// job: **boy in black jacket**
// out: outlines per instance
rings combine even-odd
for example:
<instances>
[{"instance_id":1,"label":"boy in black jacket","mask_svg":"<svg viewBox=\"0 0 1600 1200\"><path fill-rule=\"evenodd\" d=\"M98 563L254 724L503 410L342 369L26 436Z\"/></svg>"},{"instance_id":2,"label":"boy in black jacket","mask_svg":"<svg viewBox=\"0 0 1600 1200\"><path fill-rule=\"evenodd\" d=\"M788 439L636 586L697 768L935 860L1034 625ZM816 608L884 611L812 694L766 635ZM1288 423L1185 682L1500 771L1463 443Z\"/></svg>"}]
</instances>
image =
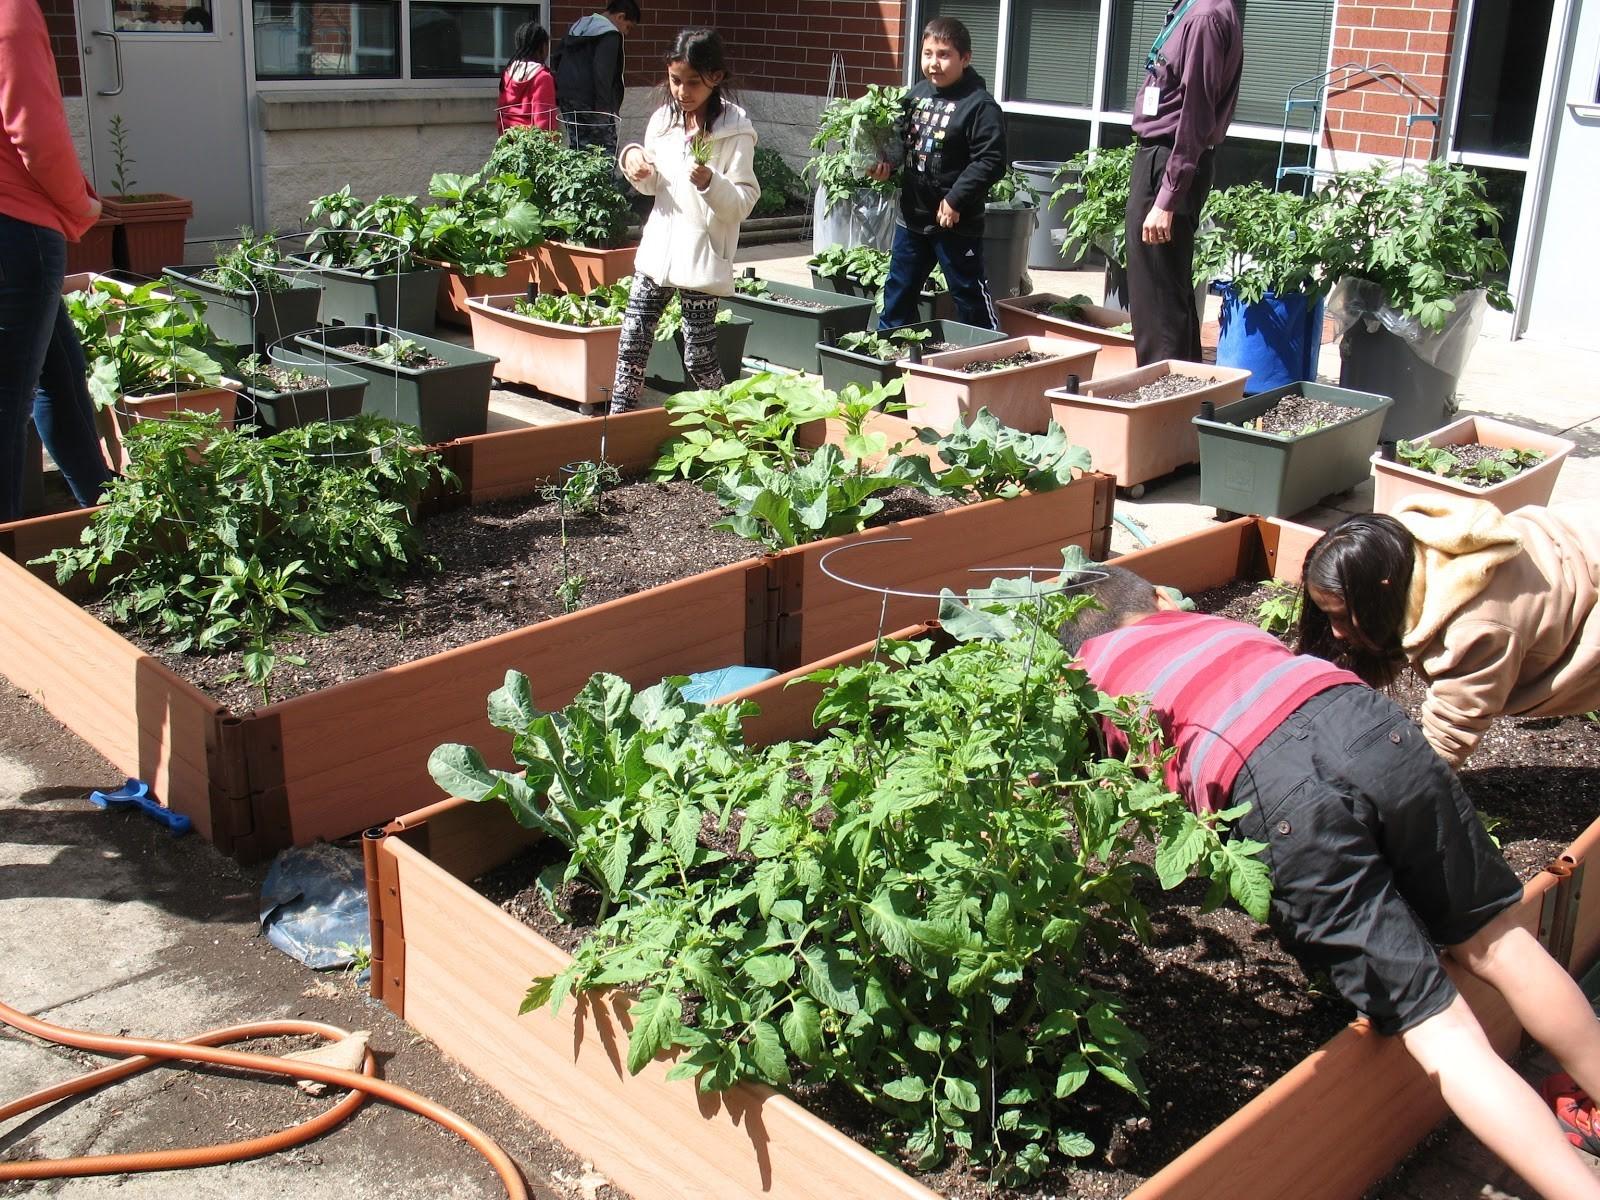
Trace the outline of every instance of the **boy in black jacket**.
<instances>
[{"instance_id":1,"label":"boy in black jacket","mask_svg":"<svg viewBox=\"0 0 1600 1200\"><path fill-rule=\"evenodd\" d=\"M936 262L942 266L961 322L989 329L998 329L998 318L986 281L982 242L985 208L989 191L1005 172L1007 162L1002 110L986 90L983 78L971 68L971 36L964 24L952 18L937 18L924 27L920 65L924 78L908 94L896 144L888 148L892 161L880 161L869 173L877 180L887 179L896 165L903 165L901 211L879 326L891 330L916 321L919 297Z\"/></svg>"}]
</instances>

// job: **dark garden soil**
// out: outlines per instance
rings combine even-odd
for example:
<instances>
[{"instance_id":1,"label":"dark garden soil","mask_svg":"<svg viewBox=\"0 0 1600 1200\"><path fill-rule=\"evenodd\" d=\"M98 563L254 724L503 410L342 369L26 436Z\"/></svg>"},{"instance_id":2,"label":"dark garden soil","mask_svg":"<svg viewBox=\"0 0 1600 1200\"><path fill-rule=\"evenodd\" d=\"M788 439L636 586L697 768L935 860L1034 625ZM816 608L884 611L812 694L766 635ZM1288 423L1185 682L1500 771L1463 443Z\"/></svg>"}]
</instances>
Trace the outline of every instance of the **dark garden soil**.
<instances>
[{"instance_id":1,"label":"dark garden soil","mask_svg":"<svg viewBox=\"0 0 1600 1200\"><path fill-rule=\"evenodd\" d=\"M398 362L391 362L378 353L381 347L353 343L339 346L336 349L373 360L383 365L394 365L409 370L420 370L450 365L447 361L424 351L418 351L401 355Z\"/></svg>"},{"instance_id":2,"label":"dark garden soil","mask_svg":"<svg viewBox=\"0 0 1600 1200\"><path fill-rule=\"evenodd\" d=\"M1098 953L1088 966L1089 983L1118 995L1127 1007L1124 1018L1150 1042L1143 1066L1149 1089L1149 1110L1098 1077L1083 1089L1080 1123L1099 1149L1072 1170L1053 1171L1027 1190L992 1189L975 1168L958 1162L918 1178L951 1200L1022 1197L1032 1200L1109 1200L1126 1195L1341 1029L1354 1013L1322 979L1309 979L1268 930L1234 907L1203 912L1204 884L1193 880L1170 893L1145 885L1155 939L1145 948L1128 938L1110 953ZM1491 818L1507 859L1523 879L1531 878L1595 818L1600 794L1600 725L1577 718L1562 721L1497 721L1461 777L1478 808ZM559 846L546 842L473 882L477 890L568 952L583 939L597 911L596 895L579 882L562 888L557 900L574 918L566 924L552 916L532 882L540 869L561 857ZM894 1133L851 1095L803 1086L795 1095L809 1108L868 1146L893 1144ZM1258 583L1243 581L1193 597L1200 609L1253 622L1260 602L1272 593ZM1410 677L1395 694L1414 713L1423 689ZM729 850L727 835L706 828L701 841Z\"/></svg>"},{"instance_id":3,"label":"dark garden soil","mask_svg":"<svg viewBox=\"0 0 1600 1200\"><path fill-rule=\"evenodd\" d=\"M301 369L264 364L255 368L250 374L254 377L247 382L259 393L274 392L286 394L325 389L329 386L326 377ZM270 381L271 387L260 387L257 382L262 379Z\"/></svg>"},{"instance_id":4,"label":"dark garden soil","mask_svg":"<svg viewBox=\"0 0 1600 1200\"><path fill-rule=\"evenodd\" d=\"M1149 403L1166 399L1198 390L1209 385L1207 380L1183 374L1168 374L1130 391L1102 397L1107 400L1133 404Z\"/></svg>"},{"instance_id":5,"label":"dark garden soil","mask_svg":"<svg viewBox=\"0 0 1600 1200\"><path fill-rule=\"evenodd\" d=\"M999 358L976 361L955 368L965 374L972 375L992 372L1013 367L1017 367L1048 360L1054 356L1041 352L1026 350Z\"/></svg>"},{"instance_id":6,"label":"dark garden soil","mask_svg":"<svg viewBox=\"0 0 1600 1200\"><path fill-rule=\"evenodd\" d=\"M304 656L303 667L280 661L271 678L271 700L284 700L543 621L564 612L558 590L565 575L583 576L580 609L760 555L760 545L712 526L725 515L715 498L693 483L671 483L630 482L606 492L600 514L568 519L567 569L561 565L559 505L536 497L522 497L454 510L428 519L423 526L427 552L441 560L441 571L412 576L391 600L351 591L326 597L323 637L294 630L279 643L279 654ZM118 626L121 633L235 712L259 706L262 695L244 681L225 678L239 669L239 654L208 656L171 653L160 638ZM957 506L957 502L906 488L883 494L885 506L870 524L881 525ZM91 605L96 616L112 625L106 604Z\"/></svg>"},{"instance_id":7,"label":"dark garden soil","mask_svg":"<svg viewBox=\"0 0 1600 1200\"><path fill-rule=\"evenodd\" d=\"M1250 427L1264 433L1293 436L1352 419L1367 410L1309 399L1299 394L1291 394L1280 399L1273 407L1250 423Z\"/></svg>"}]
</instances>

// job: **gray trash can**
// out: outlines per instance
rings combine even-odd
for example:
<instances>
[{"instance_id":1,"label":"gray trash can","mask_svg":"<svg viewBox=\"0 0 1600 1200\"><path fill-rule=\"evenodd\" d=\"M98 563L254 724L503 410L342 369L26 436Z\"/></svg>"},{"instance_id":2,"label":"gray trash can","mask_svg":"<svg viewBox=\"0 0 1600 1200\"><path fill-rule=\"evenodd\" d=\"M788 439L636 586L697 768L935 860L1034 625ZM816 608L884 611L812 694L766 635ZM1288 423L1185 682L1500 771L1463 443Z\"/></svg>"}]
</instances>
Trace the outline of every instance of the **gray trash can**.
<instances>
[{"instance_id":1,"label":"gray trash can","mask_svg":"<svg viewBox=\"0 0 1600 1200\"><path fill-rule=\"evenodd\" d=\"M1027 267L1031 269L1078 269L1083 261L1067 262L1061 258L1059 231L1063 228L1069 212L1082 196L1074 191L1053 202L1049 199L1058 187L1054 175L1065 164L1051 160L1019 160L1012 163L1013 168L1025 176L1042 197L1038 223L1029 241Z\"/></svg>"}]
</instances>

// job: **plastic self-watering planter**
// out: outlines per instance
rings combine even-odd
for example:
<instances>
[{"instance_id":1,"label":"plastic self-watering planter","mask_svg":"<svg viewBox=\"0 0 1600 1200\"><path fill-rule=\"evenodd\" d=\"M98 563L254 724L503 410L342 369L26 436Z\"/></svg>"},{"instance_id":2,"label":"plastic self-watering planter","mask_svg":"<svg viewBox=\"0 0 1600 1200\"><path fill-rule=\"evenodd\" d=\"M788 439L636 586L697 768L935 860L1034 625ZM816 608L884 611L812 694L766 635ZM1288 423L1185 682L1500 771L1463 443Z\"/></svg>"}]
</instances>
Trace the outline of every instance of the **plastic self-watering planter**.
<instances>
[{"instance_id":1,"label":"plastic self-watering planter","mask_svg":"<svg viewBox=\"0 0 1600 1200\"><path fill-rule=\"evenodd\" d=\"M289 260L315 272L322 284L322 297L318 315L323 324L341 326L387 325L412 333L431 334L435 327L439 270L435 268L415 268L401 272L366 272L315 266L299 258Z\"/></svg>"},{"instance_id":2,"label":"plastic self-watering planter","mask_svg":"<svg viewBox=\"0 0 1600 1200\"><path fill-rule=\"evenodd\" d=\"M176 283L198 294L206 301L205 320L220 341L264 353L283 340L316 327L321 296L319 281L314 275L280 276L285 286L278 290L256 289L228 289L202 279L203 274L212 268L208 265L188 265L166 268L162 273Z\"/></svg>"},{"instance_id":3,"label":"plastic self-watering planter","mask_svg":"<svg viewBox=\"0 0 1600 1200\"><path fill-rule=\"evenodd\" d=\"M694 387L687 373L683 359L683 337L681 332L670 339L655 341L646 365L646 382L652 389L671 394ZM716 331L718 360L725 382L732 382L741 376L748 334L752 323L747 317L733 316L731 320L717 324Z\"/></svg>"},{"instance_id":4,"label":"plastic self-watering planter","mask_svg":"<svg viewBox=\"0 0 1600 1200\"><path fill-rule=\"evenodd\" d=\"M852 383L868 387L889 383L900 377L903 371L903 361L885 361L873 355L824 343L817 346L821 362L821 372L825 386L836 391ZM945 343L958 348L980 346L1004 340L1006 335L1000 332L963 324L952 320L930 320L904 327L910 330L924 330L930 333L929 342Z\"/></svg>"},{"instance_id":5,"label":"plastic self-watering planter","mask_svg":"<svg viewBox=\"0 0 1600 1200\"><path fill-rule=\"evenodd\" d=\"M905 362L907 420L948 434L958 422L969 421L987 407L1001 423L1028 432L1044 432L1052 416L1046 391L1067 386L1071 377L1091 378L1099 347L1066 339L1033 337L1007 339L989 344L927 356L921 363ZM975 362L1009 357L1026 351L1045 356L1039 361L969 374L964 368Z\"/></svg>"},{"instance_id":6,"label":"plastic self-watering planter","mask_svg":"<svg viewBox=\"0 0 1600 1200\"><path fill-rule=\"evenodd\" d=\"M1044 336L1066 338L1102 346L1095 368L1103 375L1132 371L1138 364L1131 331L1121 331L1120 327L1131 324L1130 314L1121 309L1090 304L1080 306L1078 321L1039 309L1054 303L1068 303L1070 298L1052 293L1033 293L1026 296L996 300L1001 327L1008 336Z\"/></svg>"},{"instance_id":7,"label":"plastic self-watering planter","mask_svg":"<svg viewBox=\"0 0 1600 1200\"><path fill-rule=\"evenodd\" d=\"M848 296L871 298L877 305L881 298L881 291L873 291L845 274L830 276L820 274L813 268L810 272L812 289ZM953 319L956 311L954 300L949 292L925 289L921 294L918 306L918 322Z\"/></svg>"},{"instance_id":8,"label":"plastic self-watering planter","mask_svg":"<svg viewBox=\"0 0 1600 1200\"><path fill-rule=\"evenodd\" d=\"M603 404L615 377L621 325L581 326L545 321L514 311L522 295L500 295L470 299L467 305L475 348L500 360L496 373L501 380L535 387L542 392L580 404Z\"/></svg>"},{"instance_id":9,"label":"plastic self-watering planter","mask_svg":"<svg viewBox=\"0 0 1600 1200\"><path fill-rule=\"evenodd\" d=\"M874 301L777 282L769 282L767 294L756 296L737 294L726 297L723 304L735 313L753 321L747 337L746 355L797 370L821 373L817 345L839 335L866 329L872 318ZM784 302L791 299L808 302L806 308Z\"/></svg>"},{"instance_id":10,"label":"plastic self-watering planter","mask_svg":"<svg viewBox=\"0 0 1600 1200\"><path fill-rule=\"evenodd\" d=\"M1100 376L1080 386L1076 393L1061 388L1047 393L1055 420L1063 427L1070 441L1089 450L1094 469L1113 475L1118 485L1141 492L1143 484L1199 460L1199 443L1194 421L1205 401L1221 406L1242 398L1247 372L1241 369L1167 360L1120 375ZM1161 399L1135 402L1115 398L1171 375L1189 376L1204 383L1200 388Z\"/></svg>"},{"instance_id":11,"label":"plastic self-watering planter","mask_svg":"<svg viewBox=\"0 0 1600 1200\"><path fill-rule=\"evenodd\" d=\"M394 331L381 327L328 328L294 339L315 369L331 359L337 365L368 380L362 410L418 427L424 443L433 444L486 432L489 393L497 359L487 354L406 331ZM412 368L388 365L351 349L356 346L376 346L392 334L417 343L424 350L446 365Z\"/></svg>"},{"instance_id":12,"label":"plastic self-watering planter","mask_svg":"<svg viewBox=\"0 0 1600 1200\"><path fill-rule=\"evenodd\" d=\"M599 249L546 240L535 250L536 276L541 291L574 294L586 294L600 287L612 284L633 273L637 245L614 249Z\"/></svg>"},{"instance_id":13,"label":"plastic self-watering planter","mask_svg":"<svg viewBox=\"0 0 1600 1200\"><path fill-rule=\"evenodd\" d=\"M1255 395L1215 409L1212 419L1196 416L1201 467L1200 503L1214 506L1220 514L1243 513L1264 516L1291 516L1310 508L1326 497L1353 488L1368 476L1370 456L1376 448L1385 415L1394 402L1388 397L1304 381ZM1350 419L1294 436L1265 433L1246 428L1245 423L1262 415L1291 393L1363 411Z\"/></svg>"},{"instance_id":14,"label":"plastic self-watering planter","mask_svg":"<svg viewBox=\"0 0 1600 1200\"><path fill-rule=\"evenodd\" d=\"M335 366L330 362L314 360L309 356L278 348L269 356L272 365L292 370L298 369L323 378L327 383L298 391L276 391L245 387L244 392L255 403L257 424L274 431L323 421L335 421L353 418L361 412L368 381L364 375Z\"/></svg>"},{"instance_id":15,"label":"plastic self-watering planter","mask_svg":"<svg viewBox=\"0 0 1600 1200\"><path fill-rule=\"evenodd\" d=\"M1544 453L1544 460L1503 481L1479 488L1462 480L1450 479L1374 454L1371 460L1375 485L1374 511L1392 513L1401 501L1415 495L1450 496L1485 500L1505 512L1529 505L1546 505L1550 501L1562 464L1576 446L1572 441L1482 416L1466 416L1416 439L1433 447L1448 447L1476 443L1501 449L1535 450Z\"/></svg>"},{"instance_id":16,"label":"plastic self-watering planter","mask_svg":"<svg viewBox=\"0 0 1600 1200\"><path fill-rule=\"evenodd\" d=\"M1313 301L1301 292L1280 296L1269 292L1261 301L1245 304L1231 284L1220 284L1219 289L1222 299L1216 360L1219 365L1241 368L1251 373L1245 389L1247 394L1264 393L1316 377L1321 343L1323 303L1320 297Z\"/></svg>"},{"instance_id":17,"label":"plastic self-watering planter","mask_svg":"<svg viewBox=\"0 0 1600 1200\"><path fill-rule=\"evenodd\" d=\"M439 323L466 328L470 323L468 303L472 298L525 293L537 275L537 260L533 252L521 252L506 259L504 273L497 275L482 273L465 273L451 263L419 257L418 262L441 272L436 295L436 318Z\"/></svg>"}]
</instances>

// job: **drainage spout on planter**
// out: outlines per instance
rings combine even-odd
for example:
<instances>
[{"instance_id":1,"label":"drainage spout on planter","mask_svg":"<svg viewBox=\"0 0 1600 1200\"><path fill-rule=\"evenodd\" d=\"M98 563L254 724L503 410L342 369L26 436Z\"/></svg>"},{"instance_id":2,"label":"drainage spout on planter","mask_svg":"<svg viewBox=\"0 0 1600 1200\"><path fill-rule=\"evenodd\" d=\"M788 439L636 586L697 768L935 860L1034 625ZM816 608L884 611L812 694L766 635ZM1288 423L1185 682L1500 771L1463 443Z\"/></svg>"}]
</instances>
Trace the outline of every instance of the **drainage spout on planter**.
<instances>
[{"instance_id":1,"label":"drainage spout on planter","mask_svg":"<svg viewBox=\"0 0 1600 1200\"><path fill-rule=\"evenodd\" d=\"M1215 420L1215 403L1211 400L1207 399L1201 401L1199 415L1202 420L1211 421Z\"/></svg>"},{"instance_id":2,"label":"drainage spout on planter","mask_svg":"<svg viewBox=\"0 0 1600 1200\"><path fill-rule=\"evenodd\" d=\"M1075 373L1068 375L1067 384L1067 391L1072 394L1078 394L1081 383L1080 376Z\"/></svg>"},{"instance_id":3,"label":"drainage spout on planter","mask_svg":"<svg viewBox=\"0 0 1600 1200\"><path fill-rule=\"evenodd\" d=\"M909 344L908 353L908 360L913 363L921 363L923 359L922 346L920 342L913 342Z\"/></svg>"}]
</instances>

